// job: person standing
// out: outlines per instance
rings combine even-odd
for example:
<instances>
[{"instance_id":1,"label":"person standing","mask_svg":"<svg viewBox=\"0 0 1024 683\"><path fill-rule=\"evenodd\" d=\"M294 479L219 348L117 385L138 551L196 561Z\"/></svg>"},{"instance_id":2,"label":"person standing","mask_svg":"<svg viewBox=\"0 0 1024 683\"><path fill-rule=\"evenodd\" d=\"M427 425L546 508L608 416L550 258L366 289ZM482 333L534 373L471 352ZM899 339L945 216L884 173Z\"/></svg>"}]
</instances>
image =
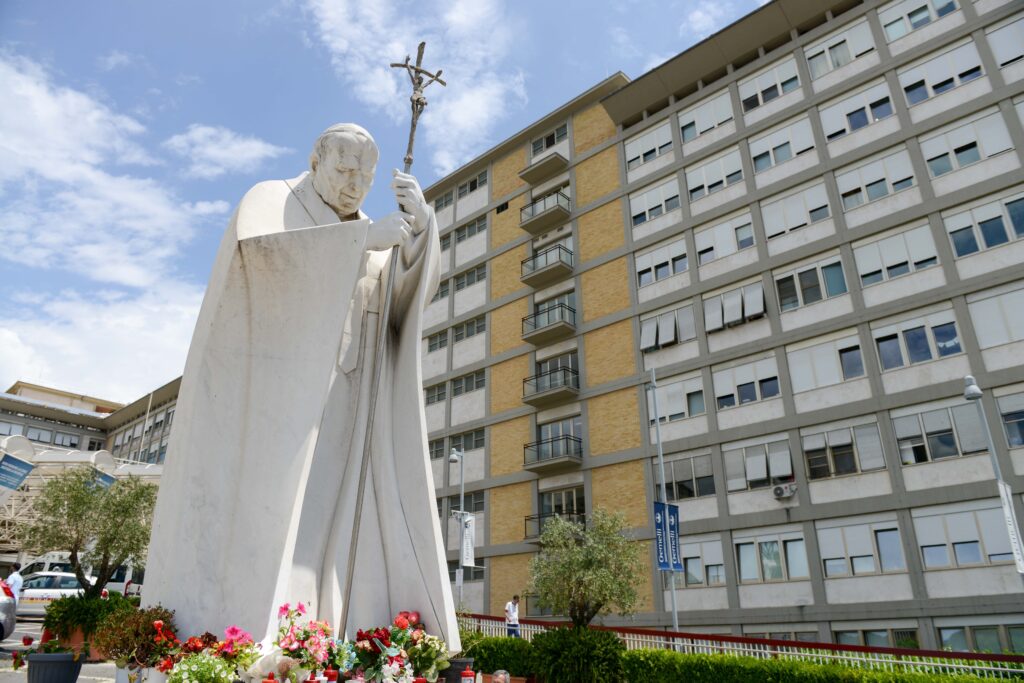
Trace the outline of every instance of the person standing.
<instances>
[{"instance_id":1,"label":"person standing","mask_svg":"<svg viewBox=\"0 0 1024 683\"><path fill-rule=\"evenodd\" d=\"M14 598L16 607L20 600L20 596L23 584L23 576L20 574L21 564L16 561L12 566L12 573L7 577L6 581L14 594Z\"/></svg>"},{"instance_id":2,"label":"person standing","mask_svg":"<svg viewBox=\"0 0 1024 683\"><path fill-rule=\"evenodd\" d=\"M518 612L519 596L515 594L510 602L505 605L505 616L507 632L507 636L516 638L520 637Z\"/></svg>"}]
</instances>

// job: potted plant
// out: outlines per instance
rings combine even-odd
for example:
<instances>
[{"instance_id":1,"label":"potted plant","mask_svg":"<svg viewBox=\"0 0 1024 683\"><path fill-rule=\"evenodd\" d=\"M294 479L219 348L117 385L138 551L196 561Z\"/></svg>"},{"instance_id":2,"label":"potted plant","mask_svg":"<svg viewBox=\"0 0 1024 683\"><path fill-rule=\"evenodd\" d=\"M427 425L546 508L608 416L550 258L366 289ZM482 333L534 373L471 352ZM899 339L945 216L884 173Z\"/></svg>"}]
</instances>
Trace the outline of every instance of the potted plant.
<instances>
[{"instance_id":1,"label":"potted plant","mask_svg":"<svg viewBox=\"0 0 1024 683\"><path fill-rule=\"evenodd\" d=\"M56 640L50 640L41 644L39 648L13 653L13 666L15 670L27 664L28 668L28 682L33 683L75 683L80 675L82 664L82 656L63 646Z\"/></svg>"},{"instance_id":2,"label":"potted plant","mask_svg":"<svg viewBox=\"0 0 1024 683\"><path fill-rule=\"evenodd\" d=\"M100 623L110 614L124 612L130 609L130 604L122 597L118 595L107 598L88 597L84 595L70 595L56 599L47 607L43 622L43 629L59 639L61 646L77 653L81 653L86 642L91 640ZM88 648L88 661L100 661L104 658L101 652L93 648Z\"/></svg>"},{"instance_id":3,"label":"potted plant","mask_svg":"<svg viewBox=\"0 0 1024 683\"><path fill-rule=\"evenodd\" d=\"M111 613L99 624L94 635L94 645L117 665L117 683L162 683L165 676L160 667L169 668L167 660L175 653L178 642L174 633L173 612L162 607L157 606L144 609L132 608Z\"/></svg>"}]
</instances>

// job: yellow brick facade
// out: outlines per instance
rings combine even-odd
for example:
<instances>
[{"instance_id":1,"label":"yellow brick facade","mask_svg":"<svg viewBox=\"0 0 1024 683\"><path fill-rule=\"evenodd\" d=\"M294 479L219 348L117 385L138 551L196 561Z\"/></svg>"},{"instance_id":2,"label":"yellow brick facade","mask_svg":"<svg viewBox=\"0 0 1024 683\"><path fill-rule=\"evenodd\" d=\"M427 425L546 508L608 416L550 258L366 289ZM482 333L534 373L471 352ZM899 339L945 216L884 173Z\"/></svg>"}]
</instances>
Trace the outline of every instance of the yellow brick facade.
<instances>
[{"instance_id":1,"label":"yellow brick facade","mask_svg":"<svg viewBox=\"0 0 1024 683\"><path fill-rule=\"evenodd\" d=\"M527 256L527 244L518 247L505 252L491 259L488 277L490 281L491 292L490 296L493 301L525 287L520 280L521 274L521 263Z\"/></svg>"},{"instance_id":2,"label":"yellow brick facade","mask_svg":"<svg viewBox=\"0 0 1024 683\"><path fill-rule=\"evenodd\" d=\"M525 234L519 227L519 219L520 209L524 205L525 195L520 195L508 201L508 209L500 213L495 210L491 212L490 235L490 243L491 249L495 249L515 240Z\"/></svg>"},{"instance_id":3,"label":"yellow brick facade","mask_svg":"<svg viewBox=\"0 0 1024 683\"><path fill-rule=\"evenodd\" d=\"M589 452L592 457L618 451L640 447L640 423L638 409L638 389L634 386L592 398L587 404L589 431Z\"/></svg>"},{"instance_id":4,"label":"yellow brick facade","mask_svg":"<svg viewBox=\"0 0 1024 683\"><path fill-rule=\"evenodd\" d=\"M650 548L652 542L639 542L642 547L641 557L642 569L639 574L637 588L638 600L635 610L640 613L654 611L654 586L651 579L652 573L652 565Z\"/></svg>"},{"instance_id":5,"label":"yellow brick facade","mask_svg":"<svg viewBox=\"0 0 1024 683\"><path fill-rule=\"evenodd\" d=\"M493 425L489 429L490 463L490 476L495 477L519 472L523 470L523 446L532 440L530 430L530 419L527 415Z\"/></svg>"},{"instance_id":6,"label":"yellow brick facade","mask_svg":"<svg viewBox=\"0 0 1024 683\"><path fill-rule=\"evenodd\" d=\"M526 611L524 598L529 582L529 564L533 554L517 554L493 557L488 560L490 581L490 597L489 614L497 616L504 616L504 605L515 595L520 595L520 618L524 618Z\"/></svg>"},{"instance_id":7,"label":"yellow brick facade","mask_svg":"<svg viewBox=\"0 0 1024 683\"><path fill-rule=\"evenodd\" d=\"M524 519L532 513L531 496L531 483L525 482L490 489L490 504L488 517L490 526L490 541L492 545L499 545L513 543L521 543L524 539Z\"/></svg>"},{"instance_id":8,"label":"yellow brick facade","mask_svg":"<svg viewBox=\"0 0 1024 683\"><path fill-rule=\"evenodd\" d=\"M586 271L581 275L581 291L584 319L588 322L631 307L628 271L626 257L622 257Z\"/></svg>"},{"instance_id":9,"label":"yellow brick facade","mask_svg":"<svg viewBox=\"0 0 1024 683\"><path fill-rule=\"evenodd\" d=\"M623 220L620 201L611 201L579 217L578 224L580 261L585 262L622 246L624 242Z\"/></svg>"},{"instance_id":10,"label":"yellow brick facade","mask_svg":"<svg viewBox=\"0 0 1024 683\"><path fill-rule=\"evenodd\" d=\"M491 177L491 196L493 200L497 200L525 186L525 182L517 175L527 164L527 148L524 146L509 153L492 164Z\"/></svg>"},{"instance_id":11,"label":"yellow brick facade","mask_svg":"<svg viewBox=\"0 0 1024 683\"><path fill-rule=\"evenodd\" d=\"M633 349L633 333L631 320L627 319L598 329L584 335L584 347L585 367L588 386L595 386L634 374L635 368Z\"/></svg>"},{"instance_id":12,"label":"yellow brick facade","mask_svg":"<svg viewBox=\"0 0 1024 683\"><path fill-rule=\"evenodd\" d=\"M576 114L573 119L573 131L574 149L576 154L583 152L615 136L616 132L616 127L603 107L598 103Z\"/></svg>"},{"instance_id":13,"label":"yellow brick facade","mask_svg":"<svg viewBox=\"0 0 1024 683\"><path fill-rule=\"evenodd\" d=\"M615 190L619 185L619 169L618 146L613 146L582 162L575 167L575 205L580 206L585 206Z\"/></svg>"},{"instance_id":14,"label":"yellow brick facade","mask_svg":"<svg viewBox=\"0 0 1024 683\"><path fill-rule=\"evenodd\" d=\"M522 298L491 311L490 318L491 355L497 355L522 344L522 320L527 314L527 298Z\"/></svg>"},{"instance_id":15,"label":"yellow brick facade","mask_svg":"<svg viewBox=\"0 0 1024 683\"><path fill-rule=\"evenodd\" d=\"M495 414L522 406L522 381L530 375L527 355L521 355L491 366L490 391L491 414Z\"/></svg>"},{"instance_id":16,"label":"yellow brick facade","mask_svg":"<svg viewBox=\"0 0 1024 683\"><path fill-rule=\"evenodd\" d=\"M594 508L602 507L610 511L621 512L625 517L628 528L647 526L647 503L644 468L644 461L632 461L596 468L591 471Z\"/></svg>"}]
</instances>

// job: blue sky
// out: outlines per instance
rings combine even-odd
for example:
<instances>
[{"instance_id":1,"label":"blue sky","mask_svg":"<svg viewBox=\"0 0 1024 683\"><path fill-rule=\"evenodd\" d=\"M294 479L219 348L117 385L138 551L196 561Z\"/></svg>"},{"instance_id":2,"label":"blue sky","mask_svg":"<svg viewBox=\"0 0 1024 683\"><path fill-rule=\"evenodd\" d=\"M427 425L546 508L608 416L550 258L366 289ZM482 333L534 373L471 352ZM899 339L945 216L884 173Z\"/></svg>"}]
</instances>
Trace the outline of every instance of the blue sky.
<instances>
[{"instance_id":1,"label":"blue sky","mask_svg":"<svg viewBox=\"0 0 1024 683\"><path fill-rule=\"evenodd\" d=\"M387 68L427 40L426 66L443 69L451 85L430 87L413 169L424 187L617 70L637 76L763 3L756 0L718 0L510 2L499 0L250 0L156 3L131 1L55 2L3 0L0 9L0 203L0 391L20 379L126 402L180 374L212 260L231 210L247 188L262 179L294 177L306 168L310 145L320 131L334 122L353 121L368 127L382 149L377 182L364 208L374 217L393 210L385 175L402 162L408 127L407 78Z\"/></svg>"}]
</instances>

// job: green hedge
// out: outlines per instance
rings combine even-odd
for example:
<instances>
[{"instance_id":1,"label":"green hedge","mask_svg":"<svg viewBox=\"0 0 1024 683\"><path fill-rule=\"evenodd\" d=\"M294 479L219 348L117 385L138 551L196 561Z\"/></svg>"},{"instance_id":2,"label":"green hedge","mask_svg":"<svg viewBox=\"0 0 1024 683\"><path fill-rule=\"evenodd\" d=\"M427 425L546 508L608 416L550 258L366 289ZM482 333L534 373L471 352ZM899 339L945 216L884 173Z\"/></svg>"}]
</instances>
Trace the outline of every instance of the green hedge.
<instances>
[{"instance_id":1,"label":"green hedge","mask_svg":"<svg viewBox=\"0 0 1024 683\"><path fill-rule=\"evenodd\" d=\"M532 659L533 649L529 641L520 638L502 637L486 637L475 640L467 647L463 656L474 658L474 668L479 671L491 673L497 670L507 670L511 675L524 677L533 675L535 672Z\"/></svg>"},{"instance_id":2,"label":"green hedge","mask_svg":"<svg viewBox=\"0 0 1024 683\"><path fill-rule=\"evenodd\" d=\"M662 683L666 681L685 681L689 683L761 683L767 681L802 683L968 683L985 680L977 677L962 675L954 676L914 673L898 673L833 665L820 665L785 659L764 659L723 655L690 655L664 650L641 649L626 652L622 654L623 678L631 683Z\"/></svg>"},{"instance_id":3,"label":"green hedge","mask_svg":"<svg viewBox=\"0 0 1024 683\"><path fill-rule=\"evenodd\" d=\"M533 661L536 675L546 683L604 683L623 680L622 668L625 646L616 633L586 628L556 628L536 634L532 638Z\"/></svg>"}]
</instances>

